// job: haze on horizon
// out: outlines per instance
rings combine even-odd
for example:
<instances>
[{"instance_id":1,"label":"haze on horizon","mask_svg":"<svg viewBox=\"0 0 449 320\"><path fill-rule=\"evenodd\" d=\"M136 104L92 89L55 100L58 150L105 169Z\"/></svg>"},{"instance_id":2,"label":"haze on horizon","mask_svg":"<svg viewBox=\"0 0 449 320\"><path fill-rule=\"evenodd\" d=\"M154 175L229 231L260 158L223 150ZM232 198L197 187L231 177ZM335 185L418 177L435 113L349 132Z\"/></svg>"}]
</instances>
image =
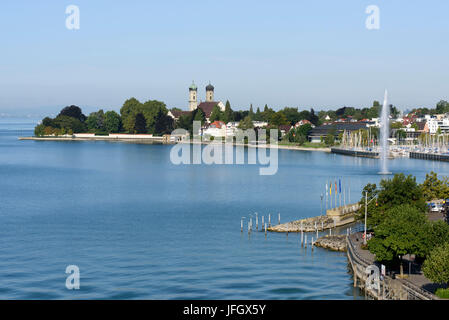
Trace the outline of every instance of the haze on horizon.
<instances>
[{"instance_id":1,"label":"haze on horizon","mask_svg":"<svg viewBox=\"0 0 449 320\"><path fill-rule=\"evenodd\" d=\"M165 102L169 108L176 107L187 109L188 87L194 79L199 88L199 99L205 100L204 88L210 81L215 87L216 98L223 101L229 100L234 109L246 109L251 105L262 108L266 104L276 109L287 106L319 110L345 106L362 107L371 105L373 100L381 100L387 87L391 103L403 110L421 106L433 107L441 99L449 100L448 62L449 2L442 0L429 2L413 1L350 0L342 2L328 0L306 1L178 1L137 1L117 3L103 0L55 1L32 2L19 0L2 2L0 13L0 31L2 41L0 83L0 113L47 112L70 105L118 110L125 100L133 96L142 101L156 99ZM80 30L67 30L65 7L75 3L80 9ZM377 5L380 9L380 30L368 30L365 26L367 5Z\"/></svg>"}]
</instances>

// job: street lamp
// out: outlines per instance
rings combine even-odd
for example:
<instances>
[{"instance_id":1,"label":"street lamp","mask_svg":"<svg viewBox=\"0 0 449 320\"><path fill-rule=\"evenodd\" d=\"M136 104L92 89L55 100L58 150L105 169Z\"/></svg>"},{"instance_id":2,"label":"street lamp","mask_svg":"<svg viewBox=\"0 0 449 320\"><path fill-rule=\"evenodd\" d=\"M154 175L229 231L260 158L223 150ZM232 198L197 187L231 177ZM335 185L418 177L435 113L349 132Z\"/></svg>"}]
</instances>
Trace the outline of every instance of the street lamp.
<instances>
[{"instance_id":1,"label":"street lamp","mask_svg":"<svg viewBox=\"0 0 449 320\"><path fill-rule=\"evenodd\" d=\"M370 201L367 200L368 194L368 192L365 192L365 212L364 229L364 245L368 244L367 243L367 207L370 202L376 198L377 197L373 197Z\"/></svg>"}]
</instances>

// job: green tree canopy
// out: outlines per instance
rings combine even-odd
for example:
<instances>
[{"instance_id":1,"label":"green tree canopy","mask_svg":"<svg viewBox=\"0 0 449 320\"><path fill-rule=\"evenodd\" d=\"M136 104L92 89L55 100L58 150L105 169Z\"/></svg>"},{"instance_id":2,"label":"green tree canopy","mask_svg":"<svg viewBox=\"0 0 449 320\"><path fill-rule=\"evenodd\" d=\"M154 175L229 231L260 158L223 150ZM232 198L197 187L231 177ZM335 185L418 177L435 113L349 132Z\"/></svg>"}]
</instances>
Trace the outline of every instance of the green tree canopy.
<instances>
[{"instance_id":1,"label":"green tree canopy","mask_svg":"<svg viewBox=\"0 0 449 320\"><path fill-rule=\"evenodd\" d=\"M146 122L145 118L143 114L144 113L138 113L135 115L134 132L134 133L141 134L147 133Z\"/></svg>"},{"instance_id":2,"label":"green tree canopy","mask_svg":"<svg viewBox=\"0 0 449 320\"><path fill-rule=\"evenodd\" d=\"M223 120L224 116L223 113L218 105L215 105L212 110L211 114L209 118L209 120L211 123L215 121Z\"/></svg>"},{"instance_id":3,"label":"green tree canopy","mask_svg":"<svg viewBox=\"0 0 449 320\"><path fill-rule=\"evenodd\" d=\"M398 174L396 173L392 179L382 179L380 183L380 189L372 192L378 196L376 205L371 204L368 209L368 223L370 227L374 227L382 222L386 211L394 207L404 204L408 204L417 208L421 212L425 212L426 206L421 187L416 183L416 178L411 175L406 176L402 173ZM364 193L360 201L362 205L361 211L364 210L365 197Z\"/></svg>"},{"instance_id":4,"label":"green tree canopy","mask_svg":"<svg viewBox=\"0 0 449 320\"><path fill-rule=\"evenodd\" d=\"M107 111L104 116L104 126L105 130L109 133L116 133L120 132L122 126L122 122L120 116L117 112L113 111Z\"/></svg>"},{"instance_id":5,"label":"green tree canopy","mask_svg":"<svg viewBox=\"0 0 449 320\"><path fill-rule=\"evenodd\" d=\"M384 220L374 228L375 237L368 241L368 247L371 252L376 255L376 259L381 262L386 261L392 261L397 260L399 255L414 254L421 255L425 250L421 235L424 234L427 221L426 215L415 207L408 204L403 204L392 208L386 211Z\"/></svg>"},{"instance_id":6,"label":"green tree canopy","mask_svg":"<svg viewBox=\"0 0 449 320\"><path fill-rule=\"evenodd\" d=\"M240 122L238 126L239 129L245 130L249 129L253 129L254 127L251 117L248 115L241 121Z\"/></svg>"},{"instance_id":7,"label":"green tree canopy","mask_svg":"<svg viewBox=\"0 0 449 320\"><path fill-rule=\"evenodd\" d=\"M223 121L226 123L233 121L234 121L234 113L232 109L229 101L226 101L224 114L223 115Z\"/></svg>"},{"instance_id":8,"label":"green tree canopy","mask_svg":"<svg viewBox=\"0 0 449 320\"><path fill-rule=\"evenodd\" d=\"M271 125L278 127L281 125L285 125L289 123L285 115L282 111L279 111L272 114L269 123Z\"/></svg>"},{"instance_id":9,"label":"green tree canopy","mask_svg":"<svg viewBox=\"0 0 449 320\"><path fill-rule=\"evenodd\" d=\"M449 198L449 181L447 177L444 177L440 180L435 172L431 171L428 175L427 173L425 179L421 185L422 192L425 200L429 201L437 199L445 199Z\"/></svg>"},{"instance_id":10,"label":"green tree canopy","mask_svg":"<svg viewBox=\"0 0 449 320\"><path fill-rule=\"evenodd\" d=\"M443 284L449 284L449 243L445 243L433 249L430 254L424 262L422 268L424 275L432 281L436 283Z\"/></svg>"},{"instance_id":11,"label":"green tree canopy","mask_svg":"<svg viewBox=\"0 0 449 320\"><path fill-rule=\"evenodd\" d=\"M82 122L83 122L86 120L86 116L82 113L81 107L80 109L78 106L73 105L65 107L61 110L57 117L61 116L65 116L74 118Z\"/></svg>"}]
</instances>

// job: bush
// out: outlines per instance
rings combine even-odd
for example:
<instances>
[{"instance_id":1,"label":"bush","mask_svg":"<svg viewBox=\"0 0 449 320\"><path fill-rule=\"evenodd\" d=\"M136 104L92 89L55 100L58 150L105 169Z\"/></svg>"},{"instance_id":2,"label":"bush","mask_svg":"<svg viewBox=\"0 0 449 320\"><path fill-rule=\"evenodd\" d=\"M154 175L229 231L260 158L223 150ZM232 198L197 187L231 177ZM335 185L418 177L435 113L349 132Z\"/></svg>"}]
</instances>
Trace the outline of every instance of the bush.
<instances>
[{"instance_id":1,"label":"bush","mask_svg":"<svg viewBox=\"0 0 449 320\"><path fill-rule=\"evenodd\" d=\"M446 289L440 288L436 290L435 294L440 298L445 299L449 299L449 289Z\"/></svg>"}]
</instances>

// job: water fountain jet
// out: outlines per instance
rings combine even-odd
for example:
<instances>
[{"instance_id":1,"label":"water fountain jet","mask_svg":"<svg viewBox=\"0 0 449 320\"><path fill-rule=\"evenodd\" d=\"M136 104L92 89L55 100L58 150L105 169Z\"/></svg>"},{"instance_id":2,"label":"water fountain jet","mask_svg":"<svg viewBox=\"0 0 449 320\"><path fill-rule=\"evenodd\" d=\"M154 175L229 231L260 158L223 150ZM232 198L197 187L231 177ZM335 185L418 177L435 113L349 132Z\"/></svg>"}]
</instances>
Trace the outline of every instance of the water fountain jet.
<instances>
[{"instance_id":1,"label":"water fountain jet","mask_svg":"<svg viewBox=\"0 0 449 320\"><path fill-rule=\"evenodd\" d=\"M389 108L387 94L388 96L387 90L385 90L384 100L381 112L381 119L380 138L381 148L379 154L381 162L381 170L378 174L384 175L388 175L393 174L388 171L387 164L389 153L389 146L388 142L389 134L389 115L390 111Z\"/></svg>"}]
</instances>

